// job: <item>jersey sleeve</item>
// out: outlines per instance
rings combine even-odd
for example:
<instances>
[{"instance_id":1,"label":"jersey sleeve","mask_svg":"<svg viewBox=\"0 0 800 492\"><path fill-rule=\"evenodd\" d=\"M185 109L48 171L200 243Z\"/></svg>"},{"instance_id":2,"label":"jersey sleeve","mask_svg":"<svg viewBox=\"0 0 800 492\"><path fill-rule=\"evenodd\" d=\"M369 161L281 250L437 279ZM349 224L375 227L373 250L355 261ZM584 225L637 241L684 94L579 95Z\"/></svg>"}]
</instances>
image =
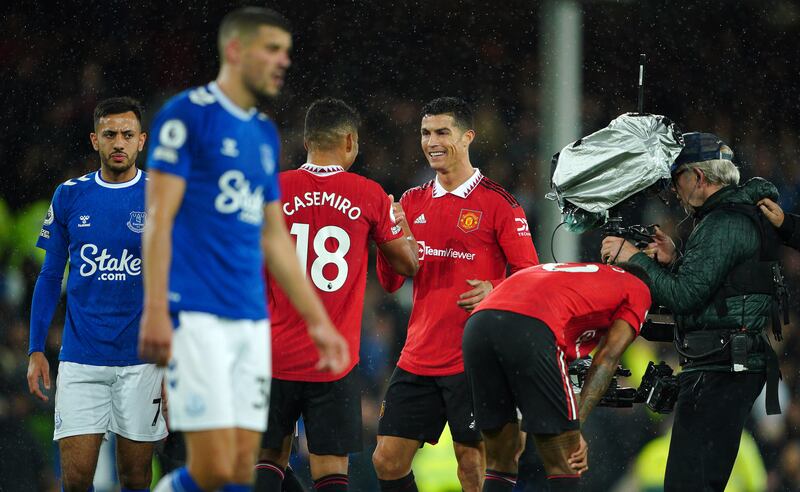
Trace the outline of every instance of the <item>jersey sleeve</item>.
<instances>
[{"instance_id":1,"label":"jersey sleeve","mask_svg":"<svg viewBox=\"0 0 800 492\"><path fill-rule=\"evenodd\" d=\"M67 226L67 212L65 204L64 188L61 184L56 190L44 220L36 246L48 252L65 258L69 256L69 234Z\"/></svg>"},{"instance_id":2,"label":"jersey sleeve","mask_svg":"<svg viewBox=\"0 0 800 492\"><path fill-rule=\"evenodd\" d=\"M651 305L651 298L648 288L640 281L631 281L631 285L628 289L628 294L612 317L612 321L619 319L626 321L635 331L638 336L645 320L649 309Z\"/></svg>"},{"instance_id":3,"label":"jersey sleeve","mask_svg":"<svg viewBox=\"0 0 800 492\"><path fill-rule=\"evenodd\" d=\"M201 108L183 96L178 96L166 104L155 117L150 133L154 146L147 159L147 168L187 178L192 167L194 142L199 139L197 121Z\"/></svg>"},{"instance_id":4,"label":"jersey sleeve","mask_svg":"<svg viewBox=\"0 0 800 492\"><path fill-rule=\"evenodd\" d=\"M532 241L529 225L523 209L517 204L512 205L504 202L498 214L498 223L496 229L496 237L509 265L512 274L519 270L539 264L538 256Z\"/></svg>"},{"instance_id":5,"label":"jersey sleeve","mask_svg":"<svg viewBox=\"0 0 800 492\"><path fill-rule=\"evenodd\" d=\"M395 272L390 263L382 253L378 249L377 260L377 266L376 271L379 282L384 289L388 292L394 292L401 288L405 280L405 277ZM408 191L400 198L400 203L404 210L408 211Z\"/></svg>"},{"instance_id":6,"label":"jersey sleeve","mask_svg":"<svg viewBox=\"0 0 800 492\"><path fill-rule=\"evenodd\" d=\"M382 244L386 242L403 237L402 228L396 224L392 208L392 202L381 186L376 183L371 183L372 187L372 194L375 203L379 204L376 208L376 214L374 222L371 225L370 237L374 240L376 244Z\"/></svg>"}]
</instances>

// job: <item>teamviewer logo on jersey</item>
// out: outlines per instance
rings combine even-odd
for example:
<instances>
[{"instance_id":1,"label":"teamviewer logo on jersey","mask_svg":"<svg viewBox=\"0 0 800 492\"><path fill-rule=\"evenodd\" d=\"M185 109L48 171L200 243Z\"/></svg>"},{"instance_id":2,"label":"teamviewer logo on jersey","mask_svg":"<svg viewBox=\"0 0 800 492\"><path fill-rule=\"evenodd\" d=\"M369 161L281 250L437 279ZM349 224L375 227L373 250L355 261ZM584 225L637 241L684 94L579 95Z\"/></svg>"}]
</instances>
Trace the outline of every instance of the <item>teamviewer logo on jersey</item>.
<instances>
[{"instance_id":1,"label":"teamviewer logo on jersey","mask_svg":"<svg viewBox=\"0 0 800 492\"><path fill-rule=\"evenodd\" d=\"M424 241L417 241L418 247L418 260L420 261L424 260L425 256L426 246Z\"/></svg>"}]
</instances>

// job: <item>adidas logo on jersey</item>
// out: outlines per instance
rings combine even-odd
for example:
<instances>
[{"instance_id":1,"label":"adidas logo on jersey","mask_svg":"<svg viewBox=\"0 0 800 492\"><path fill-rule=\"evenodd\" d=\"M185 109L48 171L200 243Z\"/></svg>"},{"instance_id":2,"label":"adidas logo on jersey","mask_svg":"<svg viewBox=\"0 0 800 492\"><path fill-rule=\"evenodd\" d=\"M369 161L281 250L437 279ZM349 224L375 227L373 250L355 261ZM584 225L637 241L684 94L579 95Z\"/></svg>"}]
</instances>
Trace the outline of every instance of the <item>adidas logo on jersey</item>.
<instances>
[{"instance_id":1,"label":"adidas logo on jersey","mask_svg":"<svg viewBox=\"0 0 800 492\"><path fill-rule=\"evenodd\" d=\"M415 219L414 223L417 224L426 224L426 219L423 213Z\"/></svg>"}]
</instances>

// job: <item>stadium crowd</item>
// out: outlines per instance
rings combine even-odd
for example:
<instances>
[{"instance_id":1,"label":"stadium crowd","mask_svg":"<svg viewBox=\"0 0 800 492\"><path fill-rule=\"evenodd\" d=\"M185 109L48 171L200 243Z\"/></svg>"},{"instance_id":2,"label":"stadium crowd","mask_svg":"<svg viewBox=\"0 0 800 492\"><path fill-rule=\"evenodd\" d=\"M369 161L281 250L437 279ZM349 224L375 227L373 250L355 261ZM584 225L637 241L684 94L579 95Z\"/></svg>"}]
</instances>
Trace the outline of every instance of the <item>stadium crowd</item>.
<instances>
[{"instance_id":1,"label":"stadium crowd","mask_svg":"<svg viewBox=\"0 0 800 492\"><path fill-rule=\"evenodd\" d=\"M20 4L0 20L5 102L1 119L0 156L5 164L0 179L0 490L57 490L52 441L52 402L37 402L28 393L25 376L30 300L42 255L33 248L52 190L62 181L98 168L88 140L93 106L106 96L129 95L143 100L150 118L163 101L181 88L211 81L216 66L209 66L218 18L230 7L221 2L187 3L172 13L159 6L116 5L108 10L73 8L59 16L43 16L38 5ZM537 186L537 174L550 167L540 159L541 93L538 27L541 13L516 0L503 12L478 2L465 9L452 0L439 11L417 2L397 2L388 8L357 1L358 13L349 18L331 2L309 10L288 2L274 2L292 21L298 34L286 92L268 111L281 124L283 170L303 164L302 119L309 102L320 96L340 96L362 112L361 153L353 170L374 179L393 195L433 178L419 147L419 108L429 97L457 94L476 104L477 135L472 159L485 175L506 187L524 205L536 243L553 232L536 229L539 210L554 206ZM800 28L800 8L791 2L774 2L770 8L751 0L718 18L723 1L677 9L652 0L641 5L589 3L584 7L584 80L581 135L599 129L618 114L633 109L635 56L641 49L652 55L646 110L668 115L685 131L712 131L732 145L744 179L757 175L773 181L781 192L780 204L787 212L800 210L800 116L792 110L797 105L796 70L799 54L791 48ZM800 257L787 248L783 259L792 295L792 321L782 342L775 344L782 370L782 415L767 417L762 402L755 405L748 431L757 446L741 475L734 471L729 490L800 490ZM375 490L370 456L374 447L380 399L403 344L410 306L410 288L386 295L375 280L372 260L365 300L360 370L365 389L362 397L365 451L352 458L352 490ZM590 490L651 490L648 480L659 455L651 446L668 431L670 420L639 409L598 409L584 432L590 447L591 470L586 477ZM677 367L672 346L637 340L623 361L635 374L627 383L634 386L648 360L666 360ZM654 203L645 209L642 220L659 223L668 231L680 234L678 207ZM56 361L63 318L58 314L48 337L47 358ZM421 490L457 490L454 467L437 483L419 482ZM597 261L598 235L581 237L580 259ZM441 459L422 452L414 466L431 466L424 461ZM303 474L302 447L293 464ZM538 251L543 262L553 260L549 251ZM522 466L533 470L539 465L531 458ZM640 37L629 49L617 49Z\"/></svg>"}]
</instances>

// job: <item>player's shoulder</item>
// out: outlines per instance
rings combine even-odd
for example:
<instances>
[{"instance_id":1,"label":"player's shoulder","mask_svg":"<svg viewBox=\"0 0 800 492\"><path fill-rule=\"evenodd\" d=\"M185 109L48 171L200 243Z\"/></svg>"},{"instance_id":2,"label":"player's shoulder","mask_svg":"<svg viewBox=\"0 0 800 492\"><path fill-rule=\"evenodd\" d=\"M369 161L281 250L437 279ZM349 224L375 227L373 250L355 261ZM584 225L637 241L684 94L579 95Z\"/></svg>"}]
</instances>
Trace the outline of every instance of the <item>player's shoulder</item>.
<instances>
[{"instance_id":1,"label":"player's shoulder","mask_svg":"<svg viewBox=\"0 0 800 492\"><path fill-rule=\"evenodd\" d=\"M277 135L278 129L276 124L266 113L262 112L256 112L255 119L258 124L264 131Z\"/></svg>"},{"instance_id":2,"label":"player's shoulder","mask_svg":"<svg viewBox=\"0 0 800 492\"><path fill-rule=\"evenodd\" d=\"M94 184L97 171L91 172L81 176L70 178L59 185L57 189L61 194L67 194L74 193L78 190L84 190Z\"/></svg>"},{"instance_id":3,"label":"player's shoulder","mask_svg":"<svg viewBox=\"0 0 800 492\"><path fill-rule=\"evenodd\" d=\"M337 174L338 178L345 181L350 185L355 186L370 191L379 191L383 192L382 186L375 180L359 174L345 171Z\"/></svg>"},{"instance_id":4,"label":"player's shoulder","mask_svg":"<svg viewBox=\"0 0 800 492\"><path fill-rule=\"evenodd\" d=\"M407 200L416 200L431 196L434 183L434 179L415 187L413 187L405 191L400 199Z\"/></svg>"},{"instance_id":5,"label":"player's shoulder","mask_svg":"<svg viewBox=\"0 0 800 492\"><path fill-rule=\"evenodd\" d=\"M73 177L61 183L57 186L53 196L53 205L61 209L68 207L75 202L76 198L84 195L94 187L96 171L84 174L84 175Z\"/></svg>"},{"instance_id":6,"label":"player's shoulder","mask_svg":"<svg viewBox=\"0 0 800 492\"><path fill-rule=\"evenodd\" d=\"M478 185L478 189L482 191L486 195L502 204L506 204L512 208L516 208L520 206L515 197L508 191L498 183L483 175Z\"/></svg>"}]
</instances>

